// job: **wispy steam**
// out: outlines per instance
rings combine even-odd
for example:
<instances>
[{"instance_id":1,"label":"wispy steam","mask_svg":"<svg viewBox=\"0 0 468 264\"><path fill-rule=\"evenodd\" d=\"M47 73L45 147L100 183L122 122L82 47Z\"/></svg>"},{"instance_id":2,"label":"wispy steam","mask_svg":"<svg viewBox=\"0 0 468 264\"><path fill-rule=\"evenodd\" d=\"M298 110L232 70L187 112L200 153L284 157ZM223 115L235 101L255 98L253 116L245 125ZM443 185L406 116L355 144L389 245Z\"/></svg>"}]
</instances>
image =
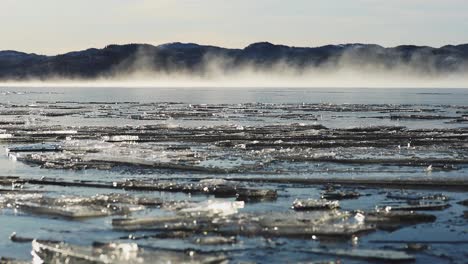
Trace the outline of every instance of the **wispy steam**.
<instances>
[{"instance_id":1,"label":"wispy steam","mask_svg":"<svg viewBox=\"0 0 468 264\"><path fill-rule=\"evenodd\" d=\"M215 52L208 52L204 54L201 60L191 63L167 60L163 61L157 60L162 56L157 56L159 51L145 46L139 47L135 53L116 64L109 70L95 78L66 78L51 76L40 80L33 78L20 81L8 81L0 84L4 86L60 86L145 87L377 87L427 87L468 88L468 66L452 57L453 61L446 61L445 70L441 70L440 61L436 60L424 50L414 53L404 61L395 55L380 52L381 47L377 46L372 52L363 53L358 45L346 50L338 55L329 57L319 63L302 65L285 57L276 60L272 63L264 63L252 60L241 61L229 56Z\"/></svg>"}]
</instances>

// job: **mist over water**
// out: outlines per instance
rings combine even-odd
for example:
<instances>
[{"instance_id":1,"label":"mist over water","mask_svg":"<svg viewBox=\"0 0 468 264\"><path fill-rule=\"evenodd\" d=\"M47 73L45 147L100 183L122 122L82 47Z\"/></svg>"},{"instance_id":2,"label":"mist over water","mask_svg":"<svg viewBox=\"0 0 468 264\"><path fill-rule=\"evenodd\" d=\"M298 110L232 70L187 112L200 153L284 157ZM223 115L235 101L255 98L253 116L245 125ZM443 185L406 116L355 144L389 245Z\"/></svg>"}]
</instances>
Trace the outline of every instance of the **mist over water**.
<instances>
[{"instance_id":1,"label":"mist over water","mask_svg":"<svg viewBox=\"0 0 468 264\"><path fill-rule=\"evenodd\" d=\"M208 53L203 56L200 62L193 65L186 65L185 61L179 64L157 61L158 55L153 51L140 47L134 54L94 77L85 78L81 77L60 76L56 74L52 74L40 77L30 77L0 82L0 86L30 86L91 87L240 87L312 87L359 88L363 87L376 88L468 88L468 67L463 63L455 63L451 66L441 67L440 62L420 54L413 55L409 60L403 61L398 58L385 59L377 58L373 55L361 55L352 50L344 52L338 56L328 58L316 65L311 63L303 65L296 60L285 58L275 59L273 63L260 60L239 62L230 57Z\"/></svg>"},{"instance_id":2,"label":"mist over water","mask_svg":"<svg viewBox=\"0 0 468 264\"><path fill-rule=\"evenodd\" d=\"M383 72L381 71L372 73L359 71L352 69L342 69L336 72L318 71L310 70L306 72L298 73L273 70L269 72L244 70L239 72L226 74L227 73L211 74L207 76L179 73L168 74L139 72L118 76L93 79L72 79L54 78L40 80L34 79L23 81L9 81L1 82L0 86L33 86L45 87L49 86L72 87L236 87L240 88L245 87L315 87L358 88L362 87L375 88L468 88L468 76L461 74L453 74L442 76L420 76L407 74L402 71Z\"/></svg>"}]
</instances>

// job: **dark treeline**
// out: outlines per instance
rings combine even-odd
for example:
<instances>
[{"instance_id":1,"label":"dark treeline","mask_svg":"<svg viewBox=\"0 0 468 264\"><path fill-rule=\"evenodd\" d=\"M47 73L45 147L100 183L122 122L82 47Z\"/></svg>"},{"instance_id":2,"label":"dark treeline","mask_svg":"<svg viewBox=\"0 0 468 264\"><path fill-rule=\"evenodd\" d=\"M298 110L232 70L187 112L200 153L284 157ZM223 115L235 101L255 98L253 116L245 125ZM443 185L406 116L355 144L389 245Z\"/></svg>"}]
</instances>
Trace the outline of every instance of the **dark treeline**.
<instances>
[{"instance_id":1,"label":"dark treeline","mask_svg":"<svg viewBox=\"0 0 468 264\"><path fill-rule=\"evenodd\" d=\"M331 69L348 66L365 70L376 68L383 70L391 70L403 66L415 72L434 74L457 73L466 71L468 67L468 44L454 46L450 45L439 48L407 45L390 48L385 48L378 45L368 44L329 45L315 48L293 47L262 42L249 45L243 49L232 49L194 44L173 43L156 46L144 44L110 45L102 49L90 49L53 56L48 56L11 51L0 51L0 80L46 79L51 77L62 78L79 78L90 79L100 77L112 77L130 73L141 70L151 73L169 73L182 71L186 73L202 75L206 73L213 61L221 72L235 71L246 65L263 70L268 70L279 64L299 70L320 67Z\"/></svg>"}]
</instances>

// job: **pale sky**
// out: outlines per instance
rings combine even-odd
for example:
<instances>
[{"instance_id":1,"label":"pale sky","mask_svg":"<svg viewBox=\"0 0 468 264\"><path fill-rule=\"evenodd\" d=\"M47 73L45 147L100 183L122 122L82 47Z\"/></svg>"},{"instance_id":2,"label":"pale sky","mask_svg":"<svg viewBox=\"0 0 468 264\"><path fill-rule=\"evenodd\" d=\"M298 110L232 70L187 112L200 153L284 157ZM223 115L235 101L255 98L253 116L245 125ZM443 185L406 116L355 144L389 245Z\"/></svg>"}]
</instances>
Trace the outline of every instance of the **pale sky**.
<instances>
[{"instance_id":1,"label":"pale sky","mask_svg":"<svg viewBox=\"0 0 468 264\"><path fill-rule=\"evenodd\" d=\"M264 41L295 46L318 46L328 44L353 43L374 43L386 46L405 44L440 46L447 44L455 44L468 43L468 0L230 0L51 0L0 0L0 51L9 49L42 54L55 54L94 47L101 48L108 44L147 43L156 45L176 41L206 44L235 48L242 48L253 42Z\"/></svg>"}]
</instances>

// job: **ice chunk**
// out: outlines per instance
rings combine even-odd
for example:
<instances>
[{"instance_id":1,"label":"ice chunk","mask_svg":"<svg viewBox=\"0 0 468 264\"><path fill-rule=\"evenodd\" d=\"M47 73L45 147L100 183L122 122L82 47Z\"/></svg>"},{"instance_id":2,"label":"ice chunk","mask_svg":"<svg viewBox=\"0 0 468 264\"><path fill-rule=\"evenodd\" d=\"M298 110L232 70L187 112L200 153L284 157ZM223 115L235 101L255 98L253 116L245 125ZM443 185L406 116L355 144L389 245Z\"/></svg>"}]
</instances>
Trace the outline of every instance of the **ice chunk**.
<instances>
[{"instance_id":1,"label":"ice chunk","mask_svg":"<svg viewBox=\"0 0 468 264\"><path fill-rule=\"evenodd\" d=\"M188 253L178 251L162 250L140 249L137 244L131 243L94 243L94 245L89 247L62 243L42 242L34 240L32 246L33 263L63 263L104 264L112 263L121 264L160 263L221 263L227 260L226 256L221 253L205 253L203 254L192 251Z\"/></svg>"},{"instance_id":2,"label":"ice chunk","mask_svg":"<svg viewBox=\"0 0 468 264\"><path fill-rule=\"evenodd\" d=\"M32 203L27 202L17 203L15 207L23 211L35 214L53 216L58 216L71 219L89 218L96 217L101 217L110 215L123 214L129 214L132 210L143 209L142 207L138 208L119 207L115 205L103 206L96 206L88 205L90 206L76 205L61 206L49 205L43 205Z\"/></svg>"},{"instance_id":3,"label":"ice chunk","mask_svg":"<svg viewBox=\"0 0 468 264\"><path fill-rule=\"evenodd\" d=\"M13 137L13 135L11 134L1 133L0 135L0 139L9 139Z\"/></svg>"},{"instance_id":4,"label":"ice chunk","mask_svg":"<svg viewBox=\"0 0 468 264\"><path fill-rule=\"evenodd\" d=\"M8 147L7 150L9 152L59 152L63 150L61 145L57 144L47 143L42 143L38 144L34 144L28 145L16 146Z\"/></svg>"},{"instance_id":5,"label":"ice chunk","mask_svg":"<svg viewBox=\"0 0 468 264\"><path fill-rule=\"evenodd\" d=\"M232 236L231 237L215 236L210 236L206 237L202 237L195 239L195 243L203 245L210 245L229 244L233 244L237 242L237 241L236 237Z\"/></svg>"},{"instance_id":6,"label":"ice chunk","mask_svg":"<svg viewBox=\"0 0 468 264\"><path fill-rule=\"evenodd\" d=\"M330 192L326 192L322 194L321 198L324 199L332 199L336 200L349 199L356 199L360 197L361 195L360 193L353 191L338 191L334 192L332 191Z\"/></svg>"},{"instance_id":7,"label":"ice chunk","mask_svg":"<svg viewBox=\"0 0 468 264\"><path fill-rule=\"evenodd\" d=\"M335 200L335 201L320 200L314 199L310 199L304 200L296 199L293 203L292 208L295 210L317 210L332 209L339 208L339 202Z\"/></svg>"},{"instance_id":8,"label":"ice chunk","mask_svg":"<svg viewBox=\"0 0 468 264\"><path fill-rule=\"evenodd\" d=\"M198 214L202 213L208 215L226 216L238 213L238 209L244 208L244 202L242 201L231 202L207 200L207 201L201 203L195 204L191 207L185 208L180 210L180 212L185 213L194 214L194 213Z\"/></svg>"},{"instance_id":9,"label":"ice chunk","mask_svg":"<svg viewBox=\"0 0 468 264\"><path fill-rule=\"evenodd\" d=\"M391 205L391 210L396 211L406 211L427 210L442 210L447 208L450 207L450 204L444 202L434 201L416 201L414 202L409 202L408 205L398 205L400 204L395 205ZM383 205L382 207L378 207L378 210L384 208ZM387 207L389 206L384 206Z\"/></svg>"},{"instance_id":10,"label":"ice chunk","mask_svg":"<svg viewBox=\"0 0 468 264\"><path fill-rule=\"evenodd\" d=\"M114 135L112 136L104 136L103 139L105 141L112 142L116 142L133 141L137 141L139 140L139 136L135 135Z\"/></svg>"},{"instance_id":11,"label":"ice chunk","mask_svg":"<svg viewBox=\"0 0 468 264\"><path fill-rule=\"evenodd\" d=\"M75 130L45 130L43 131L31 131L26 133L29 134L33 134L31 135L40 134L57 135L71 135L76 134L79 132Z\"/></svg>"},{"instance_id":12,"label":"ice chunk","mask_svg":"<svg viewBox=\"0 0 468 264\"><path fill-rule=\"evenodd\" d=\"M442 193L428 194L413 192L405 192L401 191L403 192L395 192L389 193L387 194L387 198L403 200L440 200L444 201L449 199L450 198L443 194Z\"/></svg>"},{"instance_id":13,"label":"ice chunk","mask_svg":"<svg viewBox=\"0 0 468 264\"><path fill-rule=\"evenodd\" d=\"M362 249L352 249L348 250L338 249L321 249L317 248L315 249L311 249L307 251L317 254L333 255L335 256L355 258L373 260L396 261L412 261L416 258L404 252L391 250L384 250Z\"/></svg>"}]
</instances>

